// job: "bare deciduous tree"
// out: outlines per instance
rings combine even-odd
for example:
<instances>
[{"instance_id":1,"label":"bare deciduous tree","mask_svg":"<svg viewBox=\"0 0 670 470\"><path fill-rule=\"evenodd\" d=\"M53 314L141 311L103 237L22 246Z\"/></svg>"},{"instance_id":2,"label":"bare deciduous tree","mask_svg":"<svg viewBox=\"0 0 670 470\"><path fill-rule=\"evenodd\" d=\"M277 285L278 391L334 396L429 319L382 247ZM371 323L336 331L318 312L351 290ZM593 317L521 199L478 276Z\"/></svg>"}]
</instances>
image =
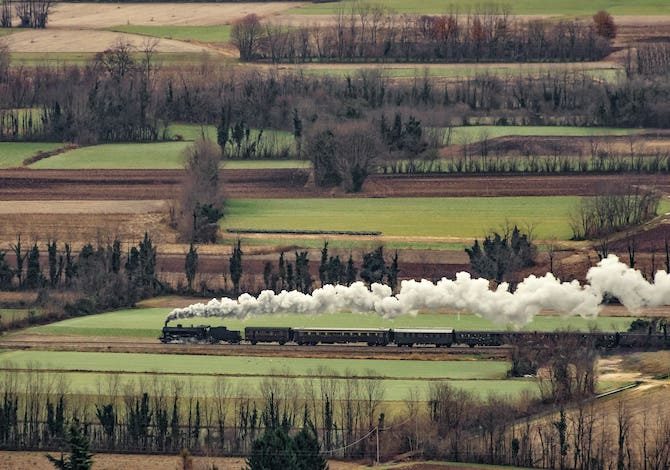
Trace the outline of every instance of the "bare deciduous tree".
<instances>
[{"instance_id":1,"label":"bare deciduous tree","mask_svg":"<svg viewBox=\"0 0 670 470\"><path fill-rule=\"evenodd\" d=\"M260 45L261 36L263 31L259 17L255 14L250 14L234 23L231 33L232 43L239 49L241 61L247 61L252 60L255 56Z\"/></svg>"},{"instance_id":2,"label":"bare deciduous tree","mask_svg":"<svg viewBox=\"0 0 670 470\"><path fill-rule=\"evenodd\" d=\"M177 205L177 210L175 224L182 238L188 241L210 243L216 241L218 227L217 222L222 215L223 205L223 199L221 193L219 173L220 151L216 144L206 139L200 139L184 151L184 160L186 173Z\"/></svg>"}]
</instances>

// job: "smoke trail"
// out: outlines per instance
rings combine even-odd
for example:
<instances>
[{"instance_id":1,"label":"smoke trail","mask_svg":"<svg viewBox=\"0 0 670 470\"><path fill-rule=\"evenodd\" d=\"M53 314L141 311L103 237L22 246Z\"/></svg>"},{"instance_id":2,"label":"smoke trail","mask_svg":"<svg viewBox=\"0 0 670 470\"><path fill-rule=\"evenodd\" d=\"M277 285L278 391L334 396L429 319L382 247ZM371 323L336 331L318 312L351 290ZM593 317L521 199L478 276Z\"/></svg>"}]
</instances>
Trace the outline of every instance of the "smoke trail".
<instances>
[{"instance_id":1,"label":"smoke trail","mask_svg":"<svg viewBox=\"0 0 670 470\"><path fill-rule=\"evenodd\" d=\"M455 280L443 279L435 283L426 280L416 281L402 281L399 293L394 296L390 287L382 284L373 284L369 290L361 281L348 286L326 285L308 295L295 291L276 293L264 290L257 298L245 293L235 300L230 298L214 299L206 304L200 303L172 311L167 317L168 321L182 318L215 316L244 318L248 316L284 313L307 314L322 314L346 311L363 313L374 312L388 319L402 315L416 315L418 311L444 308L468 312L500 324L511 324L519 327L529 322L543 309L553 310L563 315L590 318L597 316L605 294L616 296L630 311L645 306L670 305L670 276L663 271L657 272L654 284L647 282L639 271L629 268L612 254L587 272L587 284L582 286L577 281L561 282L551 274L540 277L532 275L523 280L512 294L504 282L492 291L488 279L473 278L466 272L457 273Z\"/></svg>"}]
</instances>

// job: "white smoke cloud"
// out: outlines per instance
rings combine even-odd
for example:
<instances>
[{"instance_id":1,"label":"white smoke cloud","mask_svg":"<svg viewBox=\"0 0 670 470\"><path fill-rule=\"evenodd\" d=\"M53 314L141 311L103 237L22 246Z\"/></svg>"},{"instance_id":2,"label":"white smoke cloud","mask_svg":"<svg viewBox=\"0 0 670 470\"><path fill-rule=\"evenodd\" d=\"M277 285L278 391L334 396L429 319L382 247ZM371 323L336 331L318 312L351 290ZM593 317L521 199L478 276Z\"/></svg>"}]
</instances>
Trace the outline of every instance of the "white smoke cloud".
<instances>
[{"instance_id":1,"label":"white smoke cloud","mask_svg":"<svg viewBox=\"0 0 670 470\"><path fill-rule=\"evenodd\" d=\"M520 327L531 321L541 310L549 309L566 316L593 318L598 315L604 295L609 294L618 298L627 309L634 310L644 306L670 305L670 275L663 271L657 271L653 285L646 281L640 272L625 265L613 254L588 271L587 284L583 285L576 281L562 283L551 274L540 277L532 275L523 280L512 294L506 282L492 290L487 279L473 278L466 272L457 273L455 280L443 279L435 283L425 280L418 281L412 280L402 281L399 293L394 296L390 287L382 284L373 284L369 290L361 281L348 286L326 285L308 294L292 291L283 291L277 294L271 291L264 291L257 297L244 293L237 299L224 298L212 300L206 304L198 303L185 308L175 309L168 315L167 320L196 317L244 317L269 314L326 314L346 311L362 313L374 312L388 319L402 315L416 315L419 310L450 309L471 313L500 324L510 324Z\"/></svg>"}]
</instances>

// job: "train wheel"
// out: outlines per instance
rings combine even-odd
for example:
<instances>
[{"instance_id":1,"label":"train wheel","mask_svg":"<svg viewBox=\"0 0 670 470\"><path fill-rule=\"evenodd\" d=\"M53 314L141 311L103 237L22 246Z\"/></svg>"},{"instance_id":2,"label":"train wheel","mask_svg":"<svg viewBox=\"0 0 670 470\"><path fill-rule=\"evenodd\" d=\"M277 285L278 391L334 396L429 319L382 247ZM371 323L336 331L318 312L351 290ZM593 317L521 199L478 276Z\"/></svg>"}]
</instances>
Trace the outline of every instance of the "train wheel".
<instances>
[{"instance_id":1,"label":"train wheel","mask_svg":"<svg viewBox=\"0 0 670 470\"><path fill-rule=\"evenodd\" d=\"M284 341L280 341L279 344L281 346L285 345L285 342Z\"/></svg>"},{"instance_id":2,"label":"train wheel","mask_svg":"<svg viewBox=\"0 0 670 470\"><path fill-rule=\"evenodd\" d=\"M251 341L252 346L253 345L256 345L257 343L257 341Z\"/></svg>"}]
</instances>

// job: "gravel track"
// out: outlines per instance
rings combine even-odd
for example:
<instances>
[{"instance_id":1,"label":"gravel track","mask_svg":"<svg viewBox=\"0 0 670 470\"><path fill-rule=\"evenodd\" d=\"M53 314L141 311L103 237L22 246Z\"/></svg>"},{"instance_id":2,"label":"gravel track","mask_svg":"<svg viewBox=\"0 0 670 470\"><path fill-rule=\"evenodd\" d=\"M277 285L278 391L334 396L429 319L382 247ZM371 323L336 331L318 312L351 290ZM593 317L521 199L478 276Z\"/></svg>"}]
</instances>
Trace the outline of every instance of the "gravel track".
<instances>
[{"instance_id":1,"label":"gravel track","mask_svg":"<svg viewBox=\"0 0 670 470\"><path fill-rule=\"evenodd\" d=\"M490 347L472 348L464 347L442 348L400 348L395 346L377 347L358 345L327 345L307 346L266 344L260 345L241 344L235 345L221 344L217 345L183 344L163 344L157 341L131 341L127 338L99 340L97 341L82 337L50 337L42 339L14 339L8 338L0 341L0 349L93 352L148 353L198 355L236 356L320 358L365 359L445 360L476 355L480 358L508 358L511 351L510 347Z\"/></svg>"}]
</instances>

